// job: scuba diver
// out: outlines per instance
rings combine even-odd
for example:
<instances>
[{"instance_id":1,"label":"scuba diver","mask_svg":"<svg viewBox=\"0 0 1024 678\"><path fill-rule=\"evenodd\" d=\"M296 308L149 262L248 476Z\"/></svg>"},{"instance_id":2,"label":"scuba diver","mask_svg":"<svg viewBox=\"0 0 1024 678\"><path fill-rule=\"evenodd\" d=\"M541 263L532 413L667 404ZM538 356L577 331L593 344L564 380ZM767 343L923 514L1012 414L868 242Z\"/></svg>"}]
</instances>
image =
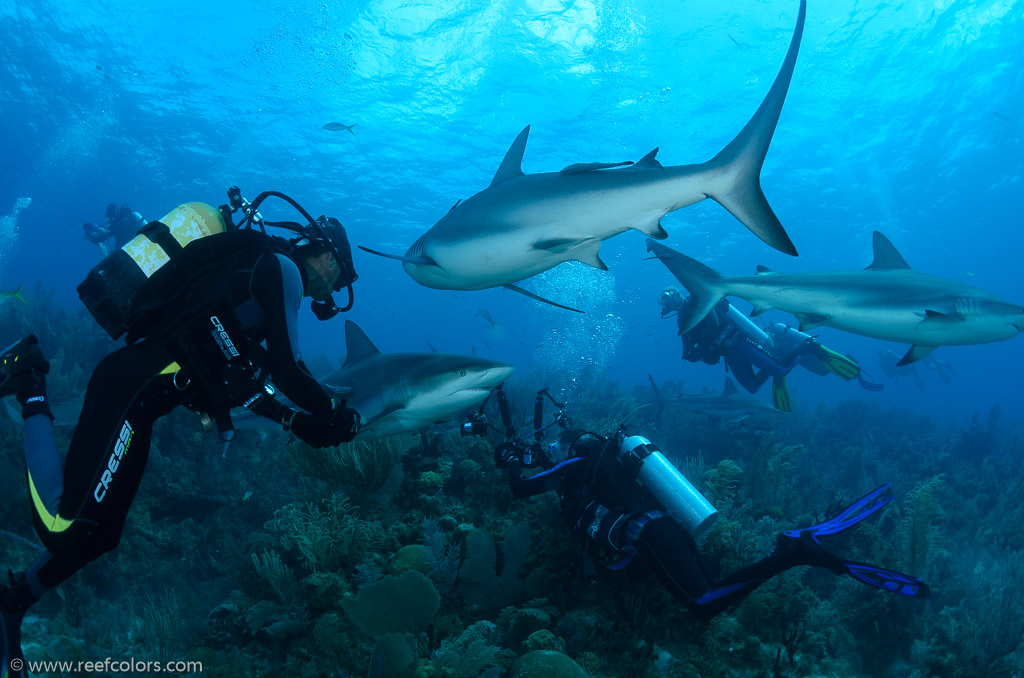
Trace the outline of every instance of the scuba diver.
<instances>
[{"instance_id":1,"label":"scuba diver","mask_svg":"<svg viewBox=\"0 0 1024 678\"><path fill-rule=\"evenodd\" d=\"M880 391L884 387L861 370L857 362L824 346L814 338L782 323L775 323L765 331L723 298L703 320L682 336L683 360L714 365L724 358L726 372L731 371L737 382L750 393L756 393L770 376L772 380L772 402L777 409L788 412L792 410L791 398L785 380L786 376L797 364L820 376L832 373L847 381L856 378L863 388L870 391ZM678 288L671 286L664 289L659 298L662 319L675 313L681 323L691 297L683 298Z\"/></svg>"},{"instance_id":2,"label":"scuba diver","mask_svg":"<svg viewBox=\"0 0 1024 678\"><path fill-rule=\"evenodd\" d=\"M847 574L871 586L910 597L929 598L929 586L917 578L843 558L825 549L817 538L840 533L877 512L894 498L888 482L820 524L778 534L772 554L715 582L695 540L714 522L718 513L646 437L625 435L622 428L608 437L576 429L565 429L549 447L551 459L546 459L537 445L505 441L494 450L496 467L507 470L513 496L523 498L554 490L561 496L560 509L566 525L584 545L583 573L588 587L597 585L597 562L611 569L636 573L653 570L662 585L694 615L705 622L741 603L749 594L772 577L799 565L822 567L838 575ZM522 472L530 456L546 469L527 478ZM552 459L565 459L552 466Z\"/></svg>"},{"instance_id":3,"label":"scuba diver","mask_svg":"<svg viewBox=\"0 0 1024 678\"><path fill-rule=\"evenodd\" d=\"M119 208L115 203L109 203L106 209L106 222L98 226L90 222L86 222L83 226L84 238L89 241L98 245L104 257L108 256L114 251L122 247L129 241L148 223L141 214L132 210L128 205L123 205ZM113 247L108 241L113 239Z\"/></svg>"},{"instance_id":4,"label":"scuba diver","mask_svg":"<svg viewBox=\"0 0 1024 678\"><path fill-rule=\"evenodd\" d=\"M267 191L248 204L234 186L228 193L231 205L218 209L199 203L184 203L96 266L78 289L83 302L114 340L125 334L127 345L104 357L90 377L82 412L62 465L45 388L49 366L34 334L0 352L0 396L15 395L22 408L27 476L34 526L46 550L25 572L9 572L0 585L3 663L0 676L25 677L19 630L26 610L44 594L117 545L145 469L154 422L182 404L215 422L226 445L234 436L229 410L240 405L271 419L314 447L334 446L352 440L359 430L360 415L324 390L303 364L298 349L297 317L302 296L311 296L315 315L323 321L353 306L352 284L357 278L344 228L335 218L313 218L288 196ZM307 222L264 222L256 208L268 195L286 199ZM337 308L331 294L348 287L348 306ZM291 239L268 235L265 225L292 231ZM297 407L285 406L274 397L279 388ZM246 216L237 226L230 216L240 209Z\"/></svg>"}]
</instances>

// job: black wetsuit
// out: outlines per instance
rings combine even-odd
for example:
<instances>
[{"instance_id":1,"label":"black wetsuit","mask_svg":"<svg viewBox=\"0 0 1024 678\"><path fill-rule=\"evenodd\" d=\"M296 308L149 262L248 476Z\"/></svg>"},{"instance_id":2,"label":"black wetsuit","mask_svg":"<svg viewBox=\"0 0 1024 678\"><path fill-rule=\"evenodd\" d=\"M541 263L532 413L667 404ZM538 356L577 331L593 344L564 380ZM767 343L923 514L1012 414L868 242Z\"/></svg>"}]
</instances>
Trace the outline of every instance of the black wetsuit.
<instances>
[{"instance_id":1,"label":"black wetsuit","mask_svg":"<svg viewBox=\"0 0 1024 678\"><path fill-rule=\"evenodd\" d=\"M62 469L50 418L40 413L25 420L25 447L34 526L48 552L29 570L45 588L58 585L87 563L118 546L126 516L146 466L154 422L178 406L203 397L195 384L178 389L173 375L160 373L176 359L169 344L159 339L146 339L115 351L102 360L90 378L83 408ZM267 344L263 364L279 389L303 410L292 419L292 429L299 438L316 440L336 406L299 360L296 326L297 314L305 283L302 270L284 254L252 249L234 253L208 281L236 314L249 339Z\"/></svg>"},{"instance_id":2,"label":"black wetsuit","mask_svg":"<svg viewBox=\"0 0 1024 678\"><path fill-rule=\"evenodd\" d=\"M701 361L713 366L724 358L727 373L731 372L739 384L750 393L756 393L769 378L783 378L795 367L801 355L811 349L811 344L782 351L764 346L739 328L735 321L728 317L729 303L724 298L695 326L681 335L683 348L683 359L692 362ZM678 312L678 323L682 325L691 299L687 298Z\"/></svg>"},{"instance_id":3,"label":"black wetsuit","mask_svg":"<svg viewBox=\"0 0 1024 678\"><path fill-rule=\"evenodd\" d=\"M100 246L106 255L120 248L135 237L138 233L147 223L143 216L126 205L118 210L115 215L99 226L88 223L84 225L84 236L87 240ZM107 244L109 240L113 240L112 247Z\"/></svg>"},{"instance_id":4,"label":"black wetsuit","mask_svg":"<svg viewBox=\"0 0 1024 678\"><path fill-rule=\"evenodd\" d=\"M575 535L584 540L591 555L601 551L612 555L611 569L640 566L652 570L667 590L696 616L705 621L738 604L758 586L777 574L799 563L774 554L715 583L693 537L668 515L659 509L658 502L641 488L629 471L619 462L615 449L600 439L587 437L572 447L575 455L546 471L527 477L522 476L522 466L518 459L511 459L509 466L509 479L512 492L516 497L527 497L550 491L558 491L561 497L561 512Z\"/></svg>"}]
</instances>

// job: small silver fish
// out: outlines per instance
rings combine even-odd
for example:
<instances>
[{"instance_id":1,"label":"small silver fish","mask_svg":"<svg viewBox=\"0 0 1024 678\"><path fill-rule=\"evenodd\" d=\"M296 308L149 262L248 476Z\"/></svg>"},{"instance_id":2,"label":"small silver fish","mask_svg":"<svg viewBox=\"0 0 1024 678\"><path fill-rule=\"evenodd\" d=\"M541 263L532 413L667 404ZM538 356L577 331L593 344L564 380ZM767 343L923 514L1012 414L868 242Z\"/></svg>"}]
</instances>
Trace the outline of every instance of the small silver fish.
<instances>
[{"instance_id":1,"label":"small silver fish","mask_svg":"<svg viewBox=\"0 0 1024 678\"><path fill-rule=\"evenodd\" d=\"M331 131L339 131L346 130L350 132L350 134L354 135L354 132L352 128L356 126L355 124L349 125L345 125L341 123L331 122L323 125L323 129Z\"/></svg>"}]
</instances>

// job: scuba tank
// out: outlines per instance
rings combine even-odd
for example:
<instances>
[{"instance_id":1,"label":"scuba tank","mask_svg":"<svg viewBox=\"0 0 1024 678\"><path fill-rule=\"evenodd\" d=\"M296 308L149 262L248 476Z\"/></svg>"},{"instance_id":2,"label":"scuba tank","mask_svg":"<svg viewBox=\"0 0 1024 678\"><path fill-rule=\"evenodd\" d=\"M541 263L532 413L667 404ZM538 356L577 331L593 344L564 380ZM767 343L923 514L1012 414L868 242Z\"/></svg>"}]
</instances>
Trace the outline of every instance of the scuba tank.
<instances>
[{"instance_id":1,"label":"scuba tank","mask_svg":"<svg viewBox=\"0 0 1024 678\"><path fill-rule=\"evenodd\" d=\"M623 466L630 470L639 485L659 502L667 513L674 519L692 536L697 540L718 518L718 512L664 455L660 450L643 436L623 436L619 445L618 454Z\"/></svg>"},{"instance_id":2,"label":"scuba tank","mask_svg":"<svg viewBox=\"0 0 1024 678\"><path fill-rule=\"evenodd\" d=\"M130 328L136 297L147 280L170 261L185 245L200 238L227 230L220 212L216 208L203 203L193 202L180 205L159 220L151 222L138 231L137 236L96 265L77 288L81 300L99 324L116 341Z\"/></svg>"},{"instance_id":3,"label":"scuba tank","mask_svg":"<svg viewBox=\"0 0 1024 678\"><path fill-rule=\"evenodd\" d=\"M773 340L769 334L755 323L746 315L728 303L728 308L725 315L734 322L734 323L746 337L756 345L769 349L773 348Z\"/></svg>"}]
</instances>

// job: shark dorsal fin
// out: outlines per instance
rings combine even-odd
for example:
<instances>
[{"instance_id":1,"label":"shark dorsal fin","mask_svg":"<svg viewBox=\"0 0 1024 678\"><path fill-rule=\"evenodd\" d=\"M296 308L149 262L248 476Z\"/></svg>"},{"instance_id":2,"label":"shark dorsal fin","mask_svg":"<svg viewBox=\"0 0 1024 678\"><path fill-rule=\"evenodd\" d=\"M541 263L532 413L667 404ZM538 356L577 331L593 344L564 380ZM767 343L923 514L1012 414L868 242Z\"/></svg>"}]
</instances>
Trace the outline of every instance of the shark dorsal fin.
<instances>
[{"instance_id":1,"label":"shark dorsal fin","mask_svg":"<svg viewBox=\"0 0 1024 678\"><path fill-rule=\"evenodd\" d=\"M520 133L513 142L509 148L490 185L492 187L507 180L523 176L521 165L530 129L528 124Z\"/></svg>"},{"instance_id":2,"label":"shark dorsal fin","mask_svg":"<svg viewBox=\"0 0 1024 678\"><path fill-rule=\"evenodd\" d=\"M727 376L725 378L725 383L723 391L723 395L730 395L737 394L738 390L735 384L732 379Z\"/></svg>"},{"instance_id":3,"label":"shark dorsal fin","mask_svg":"<svg viewBox=\"0 0 1024 678\"><path fill-rule=\"evenodd\" d=\"M868 266L866 270L888 270L909 269L911 268L889 240L884 235L877 231L873 232L873 247L874 259L872 263Z\"/></svg>"},{"instance_id":4,"label":"shark dorsal fin","mask_svg":"<svg viewBox=\"0 0 1024 678\"><path fill-rule=\"evenodd\" d=\"M345 326L346 334L346 359L343 367L348 367L380 353L379 349L370 341L366 335L356 323L348 319Z\"/></svg>"},{"instance_id":5,"label":"shark dorsal fin","mask_svg":"<svg viewBox=\"0 0 1024 678\"><path fill-rule=\"evenodd\" d=\"M774 272L769 267L761 265L757 265L756 270L756 275L765 274L769 274Z\"/></svg>"},{"instance_id":6,"label":"shark dorsal fin","mask_svg":"<svg viewBox=\"0 0 1024 678\"><path fill-rule=\"evenodd\" d=\"M656 158L656 156L659 151L660 147L656 147L628 169L643 169L662 168L663 166Z\"/></svg>"}]
</instances>

